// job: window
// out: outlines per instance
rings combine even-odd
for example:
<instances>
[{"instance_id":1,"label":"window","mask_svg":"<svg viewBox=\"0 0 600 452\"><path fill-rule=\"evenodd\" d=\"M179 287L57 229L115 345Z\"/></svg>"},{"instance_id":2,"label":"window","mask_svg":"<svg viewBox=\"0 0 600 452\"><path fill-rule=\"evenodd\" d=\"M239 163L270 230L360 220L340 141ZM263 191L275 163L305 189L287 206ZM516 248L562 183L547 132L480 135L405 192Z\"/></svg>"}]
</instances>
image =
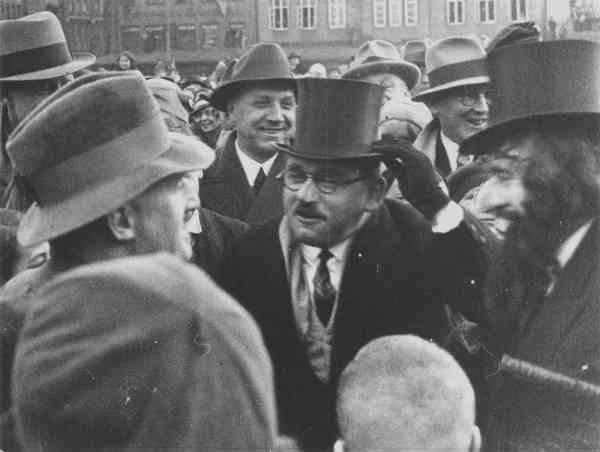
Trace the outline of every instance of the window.
<instances>
[{"instance_id":1,"label":"window","mask_svg":"<svg viewBox=\"0 0 600 452\"><path fill-rule=\"evenodd\" d=\"M465 14L464 10L465 4L464 0L447 0L447 23L453 25L457 25L464 24L464 18Z\"/></svg>"},{"instance_id":2,"label":"window","mask_svg":"<svg viewBox=\"0 0 600 452\"><path fill-rule=\"evenodd\" d=\"M386 5L386 0L373 0L373 10L374 26L378 28L385 27L387 22Z\"/></svg>"},{"instance_id":3,"label":"window","mask_svg":"<svg viewBox=\"0 0 600 452\"><path fill-rule=\"evenodd\" d=\"M314 29L316 25L316 0L299 0L297 9L298 17L297 21L299 29Z\"/></svg>"},{"instance_id":4,"label":"window","mask_svg":"<svg viewBox=\"0 0 600 452\"><path fill-rule=\"evenodd\" d=\"M202 25L203 37L203 48L210 48L217 47L218 41L218 25L214 24L210 24L206 25Z\"/></svg>"},{"instance_id":5,"label":"window","mask_svg":"<svg viewBox=\"0 0 600 452\"><path fill-rule=\"evenodd\" d=\"M398 27L402 26L402 0L388 0L389 18L389 23L390 27Z\"/></svg>"},{"instance_id":6,"label":"window","mask_svg":"<svg viewBox=\"0 0 600 452\"><path fill-rule=\"evenodd\" d=\"M479 21L482 23L490 23L495 22L495 0L478 0L478 7Z\"/></svg>"},{"instance_id":7,"label":"window","mask_svg":"<svg viewBox=\"0 0 600 452\"><path fill-rule=\"evenodd\" d=\"M527 0L511 0L511 21L521 21L527 19Z\"/></svg>"},{"instance_id":8,"label":"window","mask_svg":"<svg viewBox=\"0 0 600 452\"><path fill-rule=\"evenodd\" d=\"M144 51L146 52L161 51L165 51L166 47L166 41L165 26L161 25L154 26L146 26L145 29L146 37Z\"/></svg>"},{"instance_id":9,"label":"window","mask_svg":"<svg viewBox=\"0 0 600 452\"><path fill-rule=\"evenodd\" d=\"M284 30L288 28L288 20L289 4L289 0L271 0L270 14L269 21L269 25L270 29L277 30Z\"/></svg>"},{"instance_id":10,"label":"window","mask_svg":"<svg viewBox=\"0 0 600 452\"><path fill-rule=\"evenodd\" d=\"M416 26L418 22L418 5L417 0L404 0L404 17L406 26Z\"/></svg>"},{"instance_id":11,"label":"window","mask_svg":"<svg viewBox=\"0 0 600 452\"><path fill-rule=\"evenodd\" d=\"M346 0L329 0L329 25L331 29L340 28L346 28Z\"/></svg>"},{"instance_id":12,"label":"window","mask_svg":"<svg viewBox=\"0 0 600 452\"><path fill-rule=\"evenodd\" d=\"M177 25L176 44L176 48L184 50L194 50L196 47L196 25Z\"/></svg>"}]
</instances>

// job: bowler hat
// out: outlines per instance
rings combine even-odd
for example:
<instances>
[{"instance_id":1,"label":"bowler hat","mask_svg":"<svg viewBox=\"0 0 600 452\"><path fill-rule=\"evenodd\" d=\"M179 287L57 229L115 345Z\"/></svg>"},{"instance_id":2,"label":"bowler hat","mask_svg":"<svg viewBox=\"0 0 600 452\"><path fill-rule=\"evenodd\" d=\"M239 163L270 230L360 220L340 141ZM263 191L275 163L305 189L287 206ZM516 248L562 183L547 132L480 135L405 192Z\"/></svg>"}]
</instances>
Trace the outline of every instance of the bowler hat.
<instances>
[{"instance_id":1,"label":"bowler hat","mask_svg":"<svg viewBox=\"0 0 600 452\"><path fill-rule=\"evenodd\" d=\"M426 51L425 62L430 88L419 93L413 99L421 101L432 94L439 93L456 87L486 83L490 81L485 62L485 52L477 40L467 37L449 37L436 42Z\"/></svg>"},{"instance_id":2,"label":"bowler hat","mask_svg":"<svg viewBox=\"0 0 600 452\"><path fill-rule=\"evenodd\" d=\"M413 88L417 83L421 74L420 69L415 65L404 60L397 49L392 43L382 40L374 40L366 42L359 48L349 69L341 77L345 79L359 79L371 74L384 72L393 74L404 80L409 90Z\"/></svg>"},{"instance_id":3,"label":"bowler hat","mask_svg":"<svg viewBox=\"0 0 600 452\"><path fill-rule=\"evenodd\" d=\"M79 53L74 59L70 53L62 27L56 16L50 12L45 11L36 13L14 20L6 20L0 21L0 82L42 80L60 77L77 71L95 62L95 56L89 53Z\"/></svg>"},{"instance_id":4,"label":"bowler hat","mask_svg":"<svg viewBox=\"0 0 600 452\"><path fill-rule=\"evenodd\" d=\"M168 133L158 106L145 84L143 76L138 71L91 73L79 78L61 88L39 104L14 130L7 143L7 151L17 173L24 181L36 201L25 214L19 228L18 238L22 245L26 246L52 239L78 228L106 214L139 195L153 184L170 175L206 168L214 158L214 151L194 138Z\"/></svg>"},{"instance_id":5,"label":"bowler hat","mask_svg":"<svg viewBox=\"0 0 600 452\"><path fill-rule=\"evenodd\" d=\"M372 144L377 140L377 128L384 90L380 85L352 80L316 78L303 78L297 80L298 92L298 103L296 113L296 123L294 143L291 147L277 143L275 147L291 155L307 159L320 160L332 160L380 157L380 154L372 151Z\"/></svg>"},{"instance_id":6,"label":"bowler hat","mask_svg":"<svg viewBox=\"0 0 600 452\"><path fill-rule=\"evenodd\" d=\"M45 452L72 451L216 451L269 450L275 440L276 420L272 367L258 327L250 315L203 272L171 255L161 254L130 257L81 266L58 277L37 296L23 329L23 338L16 349L14 392L15 418L24 450L37 449L41 443Z\"/></svg>"},{"instance_id":7,"label":"bowler hat","mask_svg":"<svg viewBox=\"0 0 600 452\"><path fill-rule=\"evenodd\" d=\"M537 42L501 47L490 53L487 58L487 63L492 80L490 92L491 101L488 127L462 142L462 147L473 153L481 153L485 151L482 142L489 138L496 138L510 132L515 127L522 126L526 119L550 118L559 115L600 117L600 43L584 40L558 40L554 41Z\"/></svg>"},{"instance_id":8,"label":"bowler hat","mask_svg":"<svg viewBox=\"0 0 600 452\"><path fill-rule=\"evenodd\" d=\"M292 73L290 69L288 60L282 48L277 43L260 43L252 46L242 55L232 69L230 78L215 89L211 97L211 103L217 108L222 111L226 111L228 101L245 85L258 82L265 82L269 83L280 81L288 83L291 89L295 89L295 85Z\"/></svg>"},{"instance_id":9,"label":"bowler hat","mask_svg":"<svg viewBox=\"0 0 600 452\"><path fill-rule=\"evenodd\" d=\"M427 47L425 42L421 40L411 40L406 43L403 49L403 56L405 60L414 64L420 67L425 67L425 56Z\"/></svg>"}]
</instances>

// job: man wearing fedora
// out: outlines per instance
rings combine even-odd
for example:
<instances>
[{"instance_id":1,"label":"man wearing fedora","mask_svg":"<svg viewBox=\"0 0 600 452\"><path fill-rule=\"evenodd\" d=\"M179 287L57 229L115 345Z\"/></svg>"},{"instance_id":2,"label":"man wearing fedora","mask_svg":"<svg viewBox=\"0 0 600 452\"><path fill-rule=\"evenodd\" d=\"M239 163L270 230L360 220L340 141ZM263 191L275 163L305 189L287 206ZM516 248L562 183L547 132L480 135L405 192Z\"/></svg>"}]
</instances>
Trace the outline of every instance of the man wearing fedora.
<instances>
[{"instance_id":1,"label":"man wearing fedora","mask_svg":"<svg viewBox=\"0 0 600 452\"><path fill-rule=\"evenodd\" d=\"M289 157L282 173L284 216L270 221L246 235L235 246L226 267L226 287L254 316L261 328L274 363L281 431L285 434L299 439L308 450L323 450L332 445L336 435L334 400L338 375L362 345L381 335L409 333L438 340L445 329L441 305L459 289L465 298L478 294L480 262L473 264L480 255L469 235L453 215L457 212L439 187L434 168L426 157L414 150L382 147L384 154L373 148L384 89L378 85L351 80L298 79L298 119L293 146L277 145ZM380 163L390 154L401 157L406 166L402 186L408 198L421 208L432 223L405 201L384 200L388 185L380 172ZM452 260L452 270L437 268L450 255ZM435 258L428 257L433 247Z\"/></svg>"},{"instance_id":2,"label":"man wearing fedora","mask_svg":"<svg viewBox=\"0 0 600 452\"><path fill-rule=\"evenodd\" d=\"M413 99L427 103L435 118L421 133L415 142L415 147L427 155L440 174L445 178L468 160L460 155L458 151L461 143L470 136L484 129L487 124L489 109L487 94L487 86L490 80L485 64L485 53L478 41L467 37L452 37L437 41L426 51L426 68L430 86L416 95Z\"/></svg>"},{"instance_id":3,"label":"man wearing fedora","mask_svg":"<svg viewBox=\"0 0 600 452\"><path fill-rule=\"evenodd\" d=\"M272 146L278 142L288 142L292 134L295 120L295 84L284 52L278 44L262 43L251 47L234 66L230 79L215 89L210 102L218 109L225 112L234 125L234 131L229 136L223 149L217 149L217 160L206 173L201 183L201 195L204 206L224 215L252 223L259 223L282 214L281 187L275 176L283 169L284 156Z\"/></svg>"},{"instance_id":4,"label":"man wearing fedora","mask_svg":"<svg viewBox=\"0 0 600 452\"><path fill-rule=\"evenodd\" d=\"M0 206L25 211L32 201L25 196L15 184L14 175L4 149L7 137L22 119L40 102L66 82L69 75L94 63L95 55L82 53L75 57L71 56L62 27L56 16L50 12L45 11L29 15L16 20L8 20L0 21L0 86L2 102L2 117L0 121L0 146L2 154L0 162Z\"/></svg>"},{"instance_id":5,"label":"man wearing fedora","mask_svg":"<svg viewBox=\"0 0 600 452\"><path fill-rule=\"evenodd\" d=\"M490 270L486 303L490 310L497 355L507 354L561 374L600 385L600 261L600 106L599 71L600 44L589 41L564 41L534 42L497 48L488 55L487 61L492 81L492 107L489 128L466 140L463 145L476 154L486 154L502 171L502 177L491 178L497 184L495 214L509 221L501 256ZM561 392L542 383L528 384L507 374L500 374L499 388L495 394L490 412L491 421L487 430L487 450L495 452L534 450L597 450L600 444L597 426L600 421L598 398L577 397L576 393Z\"/></svg>"},{"instance_id":6,"label":"man wearing fedora","mask_svg":"<svg viewBox=\"0 0 600 452\"><path fill-rule=\"evenodd\" d=\"M22 273L5 285L0 297L2 357L2 447L11 450L6 444L12 439L10 403L10 372L15 344L34 294L42 285L62 272L84 264L132 255L168 251L188 261L192 256L191 232L197 229L199 201L196 181L198 173L210 165L214 158L214 152L195 138L168 132L158 107L140 72L96 73L76 79L43 101L13 132L7 144L7 151L18 175L35 201L22 218L17 234L20 244L27 246L50 241L51 259L40 268Z\"/></svg>"}]
</instances>

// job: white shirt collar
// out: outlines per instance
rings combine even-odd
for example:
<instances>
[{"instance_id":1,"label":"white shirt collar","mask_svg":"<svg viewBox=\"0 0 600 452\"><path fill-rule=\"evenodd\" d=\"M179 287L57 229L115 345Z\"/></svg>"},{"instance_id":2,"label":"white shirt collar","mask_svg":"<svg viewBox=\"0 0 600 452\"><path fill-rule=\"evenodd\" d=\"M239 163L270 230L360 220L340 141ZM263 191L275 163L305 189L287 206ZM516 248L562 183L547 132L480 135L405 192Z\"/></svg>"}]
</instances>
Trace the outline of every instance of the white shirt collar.
<instances>
[{"instance_id":1,"label":"white shirt collar","mask_svg":"<svg viewBox=\"0 0 600 452\"><path fill-rule=\"evenodd\" d=\"M340 287L342 274L352 237L327 249L332 253L333 257L328 260L327 264L330 274L331 283L338 292ZM320 261L319 256L322 248L301 244L301 250L307 270L307 282L311 291L313 290L312 283L315 273Z\"/></svg>"},{"instance_id":2,"label":"white shirt collar","mask_svg":"<svg viewBox=\"0 0 600 452\"><path fill-rule=\"evenodd\" d=\"M593 220L590 220L584 224L579 228L564 241L558 249L556 255L559 264L561 268L564 268L568 262L573 256L589 230L592 224Z\"/></svg>"},{"instance_id":3,"label":"white shirt collar","mask_svg":"<svg viewBox=\"0 0 600 452\"><path fill-rule=\"evenodd\" d=\"M452 172L457 169L458 158L459 152L459 145L446 136L441 130L440 134L444 147L446 150L448 158Z\"/></svg>"},{"instance_id":4,"label":"white shirt collar","mask_svg":"<svg viewBox=\"0 0 600 452\"><path fill-rule=\"evenodd\" d=\"M278 154L276 154L268 160L261 164L253 159L244 152L240 147L237 138L235 141L235 146L236 152L246 176L249 185L253 187L255 179L261 167L267 176L271 168Z\"/></svg>"}]
</instances>

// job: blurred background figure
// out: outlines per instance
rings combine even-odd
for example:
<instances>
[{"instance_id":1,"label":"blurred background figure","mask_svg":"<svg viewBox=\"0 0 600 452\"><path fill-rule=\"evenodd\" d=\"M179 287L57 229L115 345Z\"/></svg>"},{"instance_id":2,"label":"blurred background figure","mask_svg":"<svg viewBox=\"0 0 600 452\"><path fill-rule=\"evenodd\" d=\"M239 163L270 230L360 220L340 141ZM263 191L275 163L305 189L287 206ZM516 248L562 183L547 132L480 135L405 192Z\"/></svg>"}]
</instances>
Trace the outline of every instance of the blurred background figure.
<instances>
[{"instance_id":1,"label":"blurred background figure","mask_svg":"<svg viewBox=\"0 0 600 452\"><path fill-rule=\"evenodd\" d=\"M328 76L329 78L338 79L336 78L341 78L341 73L339 67L334 67L329 69Z\"/></svg>"},{"instance_id":2,"label":"blurred background figure","mask_svg":"<svg viewBox=\"0 0 600 452\"><path fill-rule=\"evenodd\" d=\"M298 76L303 75L307 72L307 68L305 66L301 61L301 56L297 52L293 51L288 55L288 58L290 69L294 76Z\"/></svg>"},{"instance_id":3,"label":"blurred background figure","mask_svg":"<svg viewBox=\"0 0 600 452\"><path fill-rule=\"evenodd\" d=\"M153 69L153 76L158 78L162 78L167 76L168 74L167 64L162 60L158 60L155 65Z\"/></svg>"},{"instance_id":4,"label":"blurred background figure","mask_svg":"<svg viewBox=\"0 0 600 452\"><path fill-rule=\"evenodd\" d=\"M184 106L183 99L183 94L179 87L173 82L159 78L146 79L146 85L158 103L164 120L169 131L182 133L188 135L193 135L189 123L189 115Z\"/></svg>"},{"instance_id":5,"label":"blurred background figure","mask_svg":"<svg viewBox=\"0 0 600 452\"><path fill-rule=\"evenodd\" d=\"M428 108L423 103L406 100L401 102L388 102L382 107L380 115L379 130L381 139L386 140L407 140L413 143L417 137L426 126L433 118Z\"/></svg>"},{"instance_id":6,"label":"blurred background figure","mask_svg":"<svg viewBox=\"0 0 600 452\"><path fill-rule=\"evenodd\" d=\"M116 66L115 70L119 70L123 71L128 70L132 70L136 69L136 62L133 53L126 51L122 51L119 55L116 61Z\"/></svg>"},{"instance_id":7,"label":"blurred background figure","mask_svg":"<svg viewBox=\"0 0 600 452\"><path fill-rule=\"evenodd\" d=\"M190 124L192 132L201 140L214 149L222 129L223 118L223 114L212 106L206 98L199 97L199 99L195 104L190 116Z\"/></svg>"},{"instance_id":8,"label":"blurred background figure","mask_svg":"<svg viewBox=\"0 0 600 452\"><path fill-rule=\"evenodd\" d=\"M322 78L326 78L327 76L327 71L324 65L320 63L316 63L312 65L311 66L308 71L305 75L307 77Z\"/></svg>"},{"instance_id":9,"label":"blurred background figure","mask_svg":"<svg viewBox=\"0 0 600 452\"><path fill-rule=\"evenodd\" d=\"M403 58L407 61L419 67L422 75L419 83L412 89L412 94L415 95L429 87L429 81L426 72L425 61L425 57L427 46L425 40L411 40L406 43L403 49Z\"/></svg>"},{"instance_id":10,"label":"blurred background figure","mask_svg":"<svg viewBox=\"0 0 600 452\"><path fill-rule=\"evenodd\" d=\"M404 451L432 451L479 452L481 445L481 435L475 423L475 395L468 378L460 366L450 354L434 344L416 336L399 335L379 338L364 346L346 368L341 376L338 391L337 409L340 437L334 447L334 452L371 451L383 452Z\"/></svg>"}]
</instances>

